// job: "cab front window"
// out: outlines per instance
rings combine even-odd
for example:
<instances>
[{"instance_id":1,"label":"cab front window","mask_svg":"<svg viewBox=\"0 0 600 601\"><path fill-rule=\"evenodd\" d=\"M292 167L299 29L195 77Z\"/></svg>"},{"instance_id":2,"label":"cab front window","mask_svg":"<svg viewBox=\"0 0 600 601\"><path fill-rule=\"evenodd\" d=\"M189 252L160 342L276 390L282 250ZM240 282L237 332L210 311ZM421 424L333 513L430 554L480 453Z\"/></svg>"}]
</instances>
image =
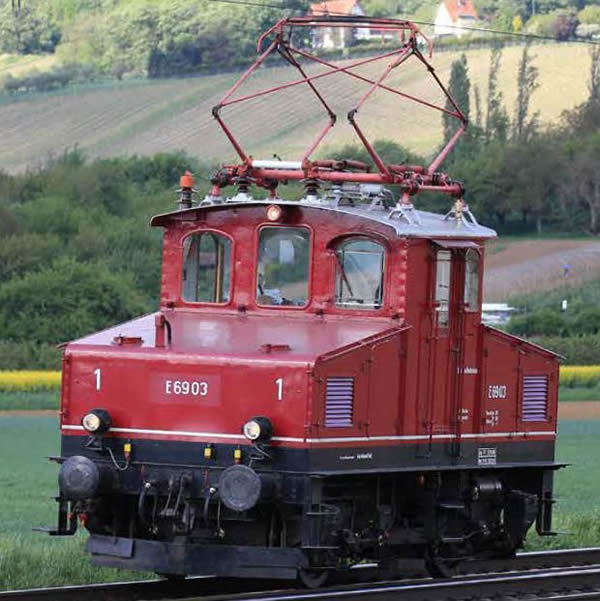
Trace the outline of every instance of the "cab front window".
<instances>
[{"instance_id":1,"label":"cab front window","mask_svg":"<svg viewBox=\"0 0 600 601\"><path fill-rule=\"evenodd\" d=\"M260 230L259 239L257 279L256 289L257 303L261 305L296 306L304 306L308 303L309 277L310 232L305 228L295 227L264 227Z\"/></svg>"},{"instance_id":2,"label":"cab front window","mask_svg":"<svg viewBox=\"0 0 600 601\"><path fill-rule=\"evenodd\" d=\"M384 267L385 251L382 245L372 240L364 238L355 238L340 243L336 250L337 267L335 300L338 307L373 310L381 308L383 300Z\"/></svg>"},{"instance_id":3,"label":"cab front window","mask_svg":"<svg viewBox=\"0 0 600 601\"><path fill-rule=\"evenodd\" d=\"M189 302L210 303L218 303L223 304L229 302L230 298L231 270L231 241L223 235L213 232L201 232L185 237L183 245L183 252L184 256L182 280L182 299Z\"/></svg>"}]
</instances>

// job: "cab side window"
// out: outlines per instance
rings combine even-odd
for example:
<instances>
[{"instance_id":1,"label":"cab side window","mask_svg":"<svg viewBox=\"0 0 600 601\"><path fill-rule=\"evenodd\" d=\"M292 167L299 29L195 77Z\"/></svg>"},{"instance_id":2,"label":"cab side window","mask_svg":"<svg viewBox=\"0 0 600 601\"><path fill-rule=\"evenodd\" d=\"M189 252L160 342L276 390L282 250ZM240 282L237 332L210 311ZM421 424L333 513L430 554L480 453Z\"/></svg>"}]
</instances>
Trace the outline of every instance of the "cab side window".
<instances>
[{"instance_id":1,"label":"cab side window","mask_svg":"<svg viewBox=\"0 0 600 601\"><path fill-rule=\"evenodd\" d=\"M351 238L340 243L337 247L335 253L337 264L335 294L335 300L336 306L344 308L375 310L381 308L383 303L383 293L385 258L385 249L381 244L366 238Z\"/></svg>"},{"instance_id":2,"label":"cab side window","mask_svg":"<svg viewBox=\"0 0 600 601\"><path fill-rule=\"evenodd\" d=\"M447 250L438 250L436 254L436 263L435 300L437 315L437 326L441 328L447 328L449 323L450 278L451 270L451 252Z\"/></svg>"},{"instance_id":3,"label":"cab side window","mask_svg":"<svg viewBox=\"0 0 600 601\"><path fill-rule=\"evenodd\" d=\"M204 303L226 303L230 300L231 270L231 256L232 244L228 238L215 232L202 232L187 236L183 243L183 257L182 297L186 301Z\"/></svg>"},{"instance_id":4,"label":"cab side window","mask_svg":"<svg viewBox=\"0 0 600 601\"><path fill-rule=\"evenodd\" d=\"M479 310L479 298L480 276L480 255L475 249L468 249L465 255L465 273L464 300L465 310L475 312Z\"/></svg>"}]
</instances>

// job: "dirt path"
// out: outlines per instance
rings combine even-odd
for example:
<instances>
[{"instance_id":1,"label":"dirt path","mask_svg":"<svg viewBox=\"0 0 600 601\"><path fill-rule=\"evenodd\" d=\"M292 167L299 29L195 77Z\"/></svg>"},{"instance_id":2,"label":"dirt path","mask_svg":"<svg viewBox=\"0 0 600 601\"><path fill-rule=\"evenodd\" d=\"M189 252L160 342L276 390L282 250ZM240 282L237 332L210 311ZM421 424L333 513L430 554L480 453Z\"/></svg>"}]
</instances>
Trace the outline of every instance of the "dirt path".
<instances>
[{"instance_id":1,"label":"dirt path","mask_svg":"<svg viewBox=\"0 0 600 601\"><path fill-rule=\"evenodd\" d=\"M486 271L484 283L484 297L487 302L502 301L515 292L526 293L552 289L564 285L576 284L600 275L600 242L585 240L527 240L507 243L506 247L502 248L502 239L497 242L502 250L486 256ZM568 278L563 277L563 267L569 263L570 269Z\"/></svg>"},{"instance_id":2,"label":"dirt path","mask_svg":"<svg viewBox=\"0 0 600 601\"><path fill-rule=\"evenodd\" d=\"M599 419L600 419L600 401L571 401L567 402L559 403L559 420Z\"/></svg>"}]
</instances>

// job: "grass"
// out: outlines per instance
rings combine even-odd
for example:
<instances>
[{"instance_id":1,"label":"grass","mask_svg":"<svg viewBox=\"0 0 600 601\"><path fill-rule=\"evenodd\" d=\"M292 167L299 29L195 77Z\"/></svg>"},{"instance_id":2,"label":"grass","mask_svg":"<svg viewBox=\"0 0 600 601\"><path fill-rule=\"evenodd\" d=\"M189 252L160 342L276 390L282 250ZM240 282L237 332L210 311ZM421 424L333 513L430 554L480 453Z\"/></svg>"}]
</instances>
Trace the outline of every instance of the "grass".
<instances>
[{"instance_id":1,"label":"grass","mask_svg":"<svg viewBox=\"0 0 600 601\"><path fill-rule=\"evenodd\" d=\"M222 160L233 156L232 147L215 123L210 111L236 78L235 73L188 78L72 87L60 93L30 95L22 99L0 98L0 135L4 143L0 149L0 162L6 170L21 171L51 155L76 145L91 156L113 156L132 153L146 154L162 150L182 149L207 161ZM271 156L274 151L284 158L295 158L322 126L325 116L302 88L290 88L273 96L224 109L223 116L251 154ZM588 96L585 78L573 75L588 72L590 59L586 48L577 44L552 45L552 52L545 46L533 46L540 86L532 96L531 111L539 111L543 124L556 122L563 111L583 102ZM376 100L368 102L361 114L361 122L370 138L389 138L419 153L430 154L442 141L442 129L439 115L414 103L403 101L391 94L378 93ZM365 91L365 86L348 78L335 76L319 80L319 87L327 96L338 115L345 115ZM427 100L444 103L434 87L425 86L424 71L415 64L391 73L389 83ZM516 95L516 74L522 49L516 45L504 49L498 80L509 114L513 114ZM467 52L471 89L479 88L484 107L490 49L479 49ZM243 90L250 92L291 79L294 75L289 68L262 68ZM332 147L355 141L353 130L342 118L324 141ZM433 64L442 81L448 80L452 63L463 51L434 53Z\"/></svg>"},{"instance_id":2,"label":"grass","mask_svg":"<svg viewBox=\"0 0 600 601\"><path fill-rule=\"evenodd\" d=\"M58 409L59 403L59 391L39 391L37 392L0 392L0 411L5 410L49 410Z\"/></svg>"},{"instance_id":3,"label":"grass","mask_svg":"<svg viewBox=\"0 0 600 601\"><path fill-rule=\"evenodd\" d=\"M589 387L559 387L559 402L580 401L600 401L600 385Z\"/></svg>"},{"instance_id":4,"label":"grass","mask_svg":"<svg viewBox=\"0 0 600 601\"><path fill-rule=\"evenodd\" d=\"M574 420L559 423L559 434L556 457L558 461L571 464L565 469L558 470L555 481L556 485L555 493L556 497L554 529L562 534L556 537L540 537L534 534L528 538L527 550L589 546L600 546L600 481L597 476L598 440L600 436L600 420L579 421Z\"/></svg>"},{"instance_id":5,"label":"grass","mask_svg":"<svg viewBox=\"0 0 600 601\"><path fill-rule=\"evenodd\" d=\"M32 532L32 526L56 525L56 505L53 499L57 492L57 466L48 462L45 457L59 452L59 440L56 419L47 417L26 417L6 416L0 418L0 492L1 496L0 545L0 590L5 589L99 582L128 579L138 579L144 576L133 572L122 572L112 569L91 567L83 548L86 537L83 532L73 537L51 538L46 534Z\"/></svg>"},{"instance_id":6,"label":"grass","mask_svg":"<svg viewBox=\"0 0 600 601\"><path fill-rule=\"evenodd\" d=\"M56 465L45 460L45 456L58 453L59 440L56 419L48 417L0 416L0 489L2 496L2 518L0 522L0 590L4 589L98 582L142 578L144 574L91 567L83 548L86 537L82 531L73 537L54 538L30 531L33 525L55 525L56 507L52 499L57 490L56 477L58 469ZM560 425L557 459L572 464L569 468L560 470L556 477L556 529L570 533L553 538L532 536L527 549L570 547L600 544L600 512L597 505L600 494L600 482L597 477L597 442L600 435L600 421L567 421Z\"/></svg>"}]
</instances>

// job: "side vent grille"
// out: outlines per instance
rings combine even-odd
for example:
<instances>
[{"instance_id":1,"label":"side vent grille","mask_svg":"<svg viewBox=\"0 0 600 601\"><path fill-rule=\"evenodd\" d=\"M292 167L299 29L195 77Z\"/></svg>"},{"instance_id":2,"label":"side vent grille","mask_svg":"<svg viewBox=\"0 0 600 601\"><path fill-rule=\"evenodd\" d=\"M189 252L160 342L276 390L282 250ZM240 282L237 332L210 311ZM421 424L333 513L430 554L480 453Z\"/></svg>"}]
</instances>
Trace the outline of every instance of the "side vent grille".
<instances>
[{"instance_id":1,"label":"side vent grille","mask_svg":"<svg viewBox=\"0 0 600 601\"><path fill-rule=\"evenodd\" d=\"M354 378L350 377L332 377L327 379L326 401L325 408L325 427L352 427L354 388Z\"/></svg>"},{"instance_id":2,"label":"side vent grille","mask_svg":"<svg viewBox=\"0 0 600 601\"><path fill-rule=\"evenodd\" d=\"M548 376L523 376L523 386L522 421L526 422L539 421L546 421L547 417L548 399Z\"/></svg>"}]
</instances>

